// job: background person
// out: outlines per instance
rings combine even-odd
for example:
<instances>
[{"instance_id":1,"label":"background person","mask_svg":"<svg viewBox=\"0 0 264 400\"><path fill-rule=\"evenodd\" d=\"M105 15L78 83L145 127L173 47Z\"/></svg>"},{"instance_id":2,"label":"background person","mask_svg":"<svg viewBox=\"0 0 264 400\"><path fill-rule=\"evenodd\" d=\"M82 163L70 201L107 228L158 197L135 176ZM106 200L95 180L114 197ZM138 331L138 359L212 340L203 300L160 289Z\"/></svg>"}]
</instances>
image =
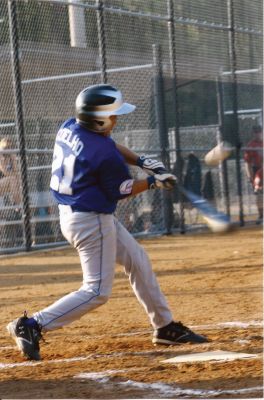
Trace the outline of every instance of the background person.
<instances>
[{"instance_id":1,"label":"background person","mask_svg":"<svg viewBox=\"0 0 264 400\"><path fill-rule=\"evenodd\" d=\"M21 179L19 166L17 156L17 154L8 151L14 149L14 145L13 140L7 137L3 137L0 141L0 194L3 198L3 204L5 208L2 209L1 217L6 223L1 230L2 242L8 245L8 247L10 242L14 245L20 245L23 234L23 230L20 222L22 217L21 210L21 204L22 200L20 186ZM8 221L18 221L18 224L9 224Z\"/></svg>"},{"instance_id":2,"label":"background person","mask_svg":"<svg viewBox=\"0 0 264 400\"><path fill-rule=\"evenodd\" d=\"M80 289L63 297L48 307L36 313L30 319L26 315L8 324L8 330L25 356L31 359L39 359L39 341L41 337L41 330L48 331L60 328L72 322L92 310L104 304L108 299L111 293L116 262L124 266L135 295L144 308L154 329L153 342L167 345L183 343L202 343L208 341L204 336L196 334L179 322L174 322L171 312L157 282L149 259L145 251L133 237L113 215L118 201L152 188L172 189L176 178L170 173L158 174L164 171L164 165L158 161L140 157L123 146L117 144L110 138L110 134L116 123L118 115L134 112L135 106L123 102L121 92L112 86L103 84L89 87L83 90L76 99L76 118L69 119L61 127L56 137L52 167L51 188L54 196L59 206L61 230L65 237L78 251L83 273L83 283ZM132 180L126 163L140 166L152 175L144 179Z\"/></svg>"},{"instance_id":3,"label":"background person","mask_svg":"<svg viewBox=\"0 0 264 400\"><path fill-rule=\"evenodd\" d=\"M13 141L9 138L4 137L0 141L0 170L1 174L0 185L0 195L5 197L6 205L18 205L21 203L20 180L20 175L18 162L16 154L9 153L9 152L5 150L10 150L14 148Z\"/></svg>"},{"instance_id":4,"label":"background person","mask_svg":"<svg viewBox=\"0 0 264 400\"><path fill-rule=\"evenodd\" d=\"M254 192L256 196L256 203L258 211L258 218L256 222L258 224L263 223L263 131L261 126L257 125L252 127L252 139L247 143L246 148L247 148L244 154L245 165L246 169L246 173Z\"/></svg>"}]
</instances>

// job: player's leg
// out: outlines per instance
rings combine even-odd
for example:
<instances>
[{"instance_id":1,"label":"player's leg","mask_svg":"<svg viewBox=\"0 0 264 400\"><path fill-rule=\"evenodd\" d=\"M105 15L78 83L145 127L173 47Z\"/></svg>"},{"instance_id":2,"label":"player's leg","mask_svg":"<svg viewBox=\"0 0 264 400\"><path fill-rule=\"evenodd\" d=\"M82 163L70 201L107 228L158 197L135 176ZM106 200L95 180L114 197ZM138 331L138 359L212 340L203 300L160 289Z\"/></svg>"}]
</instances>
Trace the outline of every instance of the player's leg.
<instances>
[{"instance_id":1,"label":"player's leg","mask_svg":"<svg viewBox=\"0 0 264 400\"><path fill-rule=\"evenodd\" d=\"M122 225L119 221L116 220L117 232L117 262L125 267L125 272L129 277L130 283L138 300L143 306L147 314L154 329L153 342L167 345L184 343L188 342L195 343L200 343L207 342L207 339L203 336L195 333L179 322L174 322L172 315L165 298L161 291L152 268L149 258L145 251L132 236Z\"/></svg>"},{"instance_id":2,"label":"player's leg","mask_svg":"<svg viewBox=\"0 0 264 400\"><path fill-rule=\"evenodd\" d=\"M39 341L41 337L41 330L47 331L59 328L70 323L83 315L89 311L105 303L111 292L113 279L116 253L116 229L112 216L93 213L74 213L68 211L64 213L60 212L62 232L67 239L77 250L80 257L83 273L83 284L80 289L67 295L48 307L34 314L32 318L28 318L26 315L13 321L8 324L7 329L16 342L19 349L27 358L36 360L40 358L39 351Z\"/></svg>"},{"instance_id":3,"label":"player's leg","mask_svg":"<svg viewBox=\"0 0 264 400\"><path fill-rule=\"evenodd\" d=\"M50 306L39 312L34 315L37 320L45 331L59 328L79 318L89 311L105 303L111 294L116 254L116 231L112 215L92 213L81 213L75 212L70 214L66 212L61 218L61 228L62 232L66 238L77 250L80 258L83 274L83 284L80 289L69 294L63 297Z\"/></svg>"},{"instance_id":4,"label":"player's leg","mask_svg":"<svg viewBox=\"0 0 264 400\"><path fill-rule=\"evenodd\" d=\"M144 249L123 226L118 220L116 220L117 234L117 262L124 266L126 274L129 276L130 283L137 298L143 306L149 317L151 323L154 328L159 328L171 322L173 318L164 296L160 289L160 288L154 273L148 256Z\"/></svg>"},{"instance_id":5,"label":"player's leg","mask_svg":"<svg viewBox=\"0 0 264 400\"><path fill-rule=\"evenodd\" d=\"M256 194L256 203L258 211L258 218L256 222L258 224L262 224L263 222L263 193L261 192L257 193Z\"/></svg>"},{"instance_id":6,"label":"player's leg","mask_svg":"<svg viewBox=\"0 0 264 400\"><path fill-rule=\"evenodd\" d=\"M257 170L254 176L253 186L255 195L256 195L256 203L258 211L258 218L256 222L258 224L264 223L263 222L263 169L261 168Z\"/></svg>"}]
</instances>

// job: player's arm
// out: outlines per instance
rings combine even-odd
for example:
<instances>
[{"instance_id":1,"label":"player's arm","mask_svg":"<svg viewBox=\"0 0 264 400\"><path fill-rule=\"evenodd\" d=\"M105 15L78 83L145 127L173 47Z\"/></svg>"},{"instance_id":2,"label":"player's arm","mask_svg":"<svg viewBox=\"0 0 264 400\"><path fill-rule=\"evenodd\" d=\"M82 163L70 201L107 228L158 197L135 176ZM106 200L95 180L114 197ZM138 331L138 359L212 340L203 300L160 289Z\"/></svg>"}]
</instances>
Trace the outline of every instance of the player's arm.
<instances>
[{"instance_id":1,"label":"player's arm","mask_svg":"<svg viewBox=\"0 0 264 400\"><path fill-rule=\"evenodd\" d=\"M151 189L157 189L155 188L171 190L175 185L176 183L176 177L173 175L169 173L164 173L166 174L160 174L162 175L156 174L148 177L148 178L140 180L134 180L130 196L136 195L144 191Z\"/></svg>"},{"instance_id":2,"label":"player's arm","mask_svg":"<svg viewBox=\"0 0 264 400\"><path fill-rule=\"evenodd\" d=\"M252 159L251 152L247 151L244 153L245 169L245 170L247 177L251 183L253 183L254 177L254 173L252 163Z\"/></svg>"},{"instance_id":3,"label":"player's arm","mask_svg":"<svg viewBox=\"0 0 264 400\"><path fill-rule=\"evenodd\" d=\"M126 167L122 160L112 155L105 159L101 164L99 172L99 180L101 189L102 189L110 200L120 200L129 196L138 194L146 190L155 188L172 189L176 181L176 177L171 174L156 174L145 179L135 180L129 175Z\"/></svg>"},{"instance_id":4,"label":"player's arm","mask_svg":"<svg viewBox=\"0 0 264 400\"><path fill-rule=\"evenodd\" d=\"M254 174L253 169L251 163L247 162L245 162L245 168L246 174L250 182L253 183L254 178Z\"/></svg>"},{"instance_id":5,"label":"player's arm","mask_svg":"<svg viewBox=\"0 0 264 400\"><path fill-rule=\"evenodd\" d=\"M139 157L140 156L123 145L116 143L116 146L117 148L124 158L127 164L136 166L137 164L137 160Z\"/></svg>"},{"instance_id":6,"label":"player's arm","mask_svg":"<svg viewBox=\"0 0 264 400\"><path fill-rule=\"evenodd\" d=\"M167 172L165 167L163 163L161 161L144 156L146 155L140 156L126 147L120 144L115 143L117 148L124 158L127 164L140 167L141 168L149 175L160 174Z\"/></svg>"}]
</instances>

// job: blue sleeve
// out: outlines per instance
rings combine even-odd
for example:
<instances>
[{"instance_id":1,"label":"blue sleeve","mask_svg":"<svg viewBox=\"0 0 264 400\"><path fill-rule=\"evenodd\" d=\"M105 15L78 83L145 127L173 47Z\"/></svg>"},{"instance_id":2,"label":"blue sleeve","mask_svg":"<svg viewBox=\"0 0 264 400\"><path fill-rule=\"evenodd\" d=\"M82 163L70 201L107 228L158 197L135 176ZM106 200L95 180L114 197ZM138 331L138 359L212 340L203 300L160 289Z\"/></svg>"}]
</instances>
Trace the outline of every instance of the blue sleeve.
<instances>
[{"instance_id":1,"label":"blue sleeve","mask_svg":"<svg viewBox=\"0 0 264 400\"><path fill-rule=\"evenodd\" d=\"M99 184L101 189L105 194L110 201L116 201L126 197L130 195L132 190L133 181L129 173L128 167L122 159L120 155L116 153L117 154L113 154L103 160L100 165L99 172Z\"/></svg>"}]
</instances>

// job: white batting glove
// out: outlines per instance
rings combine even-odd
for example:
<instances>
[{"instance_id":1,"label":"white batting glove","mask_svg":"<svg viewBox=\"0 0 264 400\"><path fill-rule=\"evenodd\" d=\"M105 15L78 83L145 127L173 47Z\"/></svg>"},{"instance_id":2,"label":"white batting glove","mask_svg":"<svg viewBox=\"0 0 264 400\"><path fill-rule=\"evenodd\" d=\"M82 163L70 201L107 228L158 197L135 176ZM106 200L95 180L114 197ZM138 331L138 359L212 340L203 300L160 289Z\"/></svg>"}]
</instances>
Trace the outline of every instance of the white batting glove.
<instances>
[{"instance_id":1,"label":"white batting glove","mask_svg":"<svg viewBox=\"0 0 264 400\"><path fill-rule=\"evenodd\" d=\"M149 185L149 189L153 189L157 188L169 190L174 189L172 188L176 185L177 179L175 175L168 173L164 173L166 174L156 174L147 178L148 183Z\"/></svg>"},{"instance_id":2,"label":"white batting glove","mask_svg":"<svg viewBox=\"0 0 264 400\"><path fill-rule=\"evenodd\" d=\"M147 156L140 156L137 160L137 165L145 171L148 175L152 175L159 174L166 172L166 169L163 163L160 161L146 157Z\"/></svg>"}]
</instances>

